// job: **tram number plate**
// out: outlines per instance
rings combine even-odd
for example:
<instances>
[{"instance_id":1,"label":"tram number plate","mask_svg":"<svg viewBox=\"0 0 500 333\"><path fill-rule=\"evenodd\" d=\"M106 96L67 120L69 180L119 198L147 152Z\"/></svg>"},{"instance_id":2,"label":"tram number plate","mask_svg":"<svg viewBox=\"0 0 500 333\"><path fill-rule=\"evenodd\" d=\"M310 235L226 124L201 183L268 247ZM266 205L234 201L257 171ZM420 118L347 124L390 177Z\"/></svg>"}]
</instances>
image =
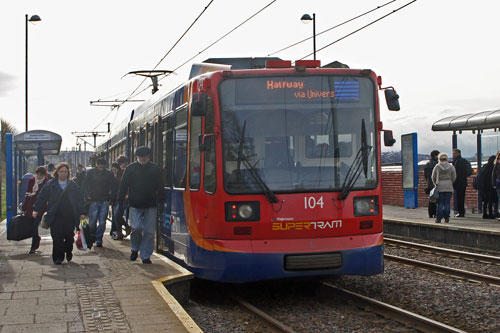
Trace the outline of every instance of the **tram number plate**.
<instances>
[{"instance_id":1,"label":"tram number plate","mask_svg":"<svg viewBox=\"0 0 500 333\"><path fill-rule=\"evenodd\" d=\"M324 203L323 196L322 196L318 199L317 199L314 197L305 197L304 200L305 209L313 209L319 206L322 208L324 207Z\"/></svg>"}]
</instances>

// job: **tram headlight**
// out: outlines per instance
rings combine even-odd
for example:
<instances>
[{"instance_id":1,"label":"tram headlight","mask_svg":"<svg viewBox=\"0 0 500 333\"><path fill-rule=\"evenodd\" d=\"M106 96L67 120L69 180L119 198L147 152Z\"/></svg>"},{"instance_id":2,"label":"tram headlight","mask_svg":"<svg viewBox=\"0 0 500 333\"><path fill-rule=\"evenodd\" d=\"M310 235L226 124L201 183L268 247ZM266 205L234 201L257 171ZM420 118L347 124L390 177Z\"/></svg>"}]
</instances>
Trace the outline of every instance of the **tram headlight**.
<instances>
[{"instance_id":1,"label":"tram headlight","mask_svg":"<svg viewBox=\"0 0 500 333\"><path fill-rule=\"evenodd\" d=\"M232 222L243 221L241 222L252 221L260 221L260 202L225 202L226 221Z\"/></svg>"},{"instance_id":2,"label":"tram headlight","mask_svg":"<svg viewBox=\"0 0 500 333\"><path fill-rule=\"evenodd\" d=\"M378 196L370 196L368 197L355 197L353 202L354 210L354 216L358 217L359 216L364 216L379 215L379 201Z\"/></svg>"},{"instance_id":3,"label":"tram headlight","mask_svg":"<svg viewBox=\"0 0 500 333\"><path fill-rule=\"evenodd\" d=\"M239 206L238 213L239 217L243 219L247 219L251 217L253 213L253 210L251 206L247 204L246 204Z\"/></svg>"}]
</instances>

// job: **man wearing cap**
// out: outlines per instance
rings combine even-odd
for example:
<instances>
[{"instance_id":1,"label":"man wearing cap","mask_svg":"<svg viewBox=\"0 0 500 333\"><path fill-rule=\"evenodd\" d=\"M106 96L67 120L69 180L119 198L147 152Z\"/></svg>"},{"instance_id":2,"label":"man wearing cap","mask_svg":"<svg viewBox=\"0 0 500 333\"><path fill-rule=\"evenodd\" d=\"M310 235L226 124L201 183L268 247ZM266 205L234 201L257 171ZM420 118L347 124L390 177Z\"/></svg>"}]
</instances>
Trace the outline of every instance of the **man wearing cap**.
<instances>
[{"instance_id":1,"label":"man wearing cap","mask_svg":"<svg viewBox=\"0 0 500 333\"><path fill-rule=\"evenodd\" d=\"M95 237L97 247L102 247L102 240L106 227L106 221L109 210L109 206L113 187L114 177L111 171L106 169L106 160L101 158L97 160L96 167L88 171L83 182L83 191L87 200L90 204L89 209L89 225L92 236Z\"/></svg>"},{"instance_id":2,"label":"man wearing cap","mask_svg":"<svg viewBox=\"0 0 500 333\"><path fill-rule=\"evenodd\" d=\"M150 161L150 148L143 146L137 148L135 154L138 160L127 167L120 182L118 198L118 202L123 203L127 194L130 208L130 222L132 230L130 237L131 239L131 251L130 260L134 261L138 258L139 251L143 264L151 264L150 256L153 254L154 246L155 227L157 216L157 203L158 195L162 196L163 186L161 174L161 170L158 165Z\"/></svg>"}]
</instances>

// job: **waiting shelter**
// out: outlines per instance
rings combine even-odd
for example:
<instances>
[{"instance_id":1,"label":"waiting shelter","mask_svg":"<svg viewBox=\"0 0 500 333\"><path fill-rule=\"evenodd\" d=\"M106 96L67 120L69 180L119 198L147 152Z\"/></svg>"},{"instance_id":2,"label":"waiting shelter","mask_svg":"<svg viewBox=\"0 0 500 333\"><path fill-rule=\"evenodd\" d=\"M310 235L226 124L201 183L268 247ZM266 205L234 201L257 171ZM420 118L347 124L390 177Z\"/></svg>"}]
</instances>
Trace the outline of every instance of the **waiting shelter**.
<instances>
[{"instance_id":1,"label":"waiting shelter","mask_svg":"<svg viewBox=\"0 0 500 333\"><path fill-rule=\"evenodd\" d=\"M37 156L37 165L44 165L44 156L49 155L58 155L62 144L62 139L59 134L44 130L32 130L15 135L8 133L6 136L6 195L7 217L7 223L15 215L18 202L18 184L22 177L27 172L26 157L31 156Z\"/></svg>"}]
</instances>

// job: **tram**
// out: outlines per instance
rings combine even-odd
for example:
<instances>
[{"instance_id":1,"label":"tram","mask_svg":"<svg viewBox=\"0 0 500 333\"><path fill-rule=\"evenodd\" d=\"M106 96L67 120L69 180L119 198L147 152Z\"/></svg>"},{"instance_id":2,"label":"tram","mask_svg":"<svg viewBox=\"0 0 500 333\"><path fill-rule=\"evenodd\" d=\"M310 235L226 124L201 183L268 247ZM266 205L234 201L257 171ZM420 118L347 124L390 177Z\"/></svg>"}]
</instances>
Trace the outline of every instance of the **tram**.
<instances>
[{"instance_id":1,"label":"tram","mask_svg":"<svg viewBox=\"0 0 500 333\"><path fill-rule=\"evenodd\" d=\"M113 137L98 149L112 160L122 153L132 157L137 147L147 145L153 150L152 160L163 168L166 200L159 205L157 229L157 251L182 264L200 278L223 282L240 283L281 278L328 275L374 275L384 271L381 184L381 132L386 145L393 145L392 131L384 131L380 117L378 90L384 90L389 110L399 110L398 96L392 87L382 88L381 78L368 69L333 68L321 67L319 61L305 60L293 62L276 59L238 58L225 59L217 58L192 67L190 80L171 93L157 93L133 111L128 122L121 125Z\"/></svg>"}]
</instances>

